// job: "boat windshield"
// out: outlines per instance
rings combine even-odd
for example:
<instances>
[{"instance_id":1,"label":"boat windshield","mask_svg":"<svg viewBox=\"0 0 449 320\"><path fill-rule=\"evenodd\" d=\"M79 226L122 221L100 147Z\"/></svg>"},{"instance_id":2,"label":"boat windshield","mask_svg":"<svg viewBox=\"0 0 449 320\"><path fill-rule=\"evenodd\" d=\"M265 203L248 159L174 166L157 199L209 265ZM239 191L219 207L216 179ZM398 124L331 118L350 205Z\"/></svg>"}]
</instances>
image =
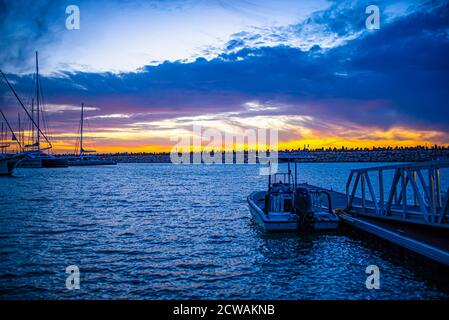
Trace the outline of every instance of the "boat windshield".
<instances>
[{"instance_id":1,"label":"boat windshield","mask_svg":"<svg viewBox=\"0 0 449 320\"><path fill-rule=\"evenodd\" d=\"M279 192L279 191L286 192L292 192L293 190L293 186L292 182L293 182L291 174L287 173L276 173L271 176L271 179L269 189L270 191Z\"/></svg>"},{"instance_id":2,"label":"boat windshield","mask_svg":"<svg viewBox=\"0 0 449 320\"><path fill-rule=\"evenodd\" d=\"M268 191L273 191L273 189L277 189L281 188L282 190L289 191L294 191L298 185L297 164L296 159L288 159L287 164L287 172L280 172L272 173L271 168L271 162L269 163L269 167L270 173L268 176Z\"/></svg>"},{"instance_id":3,"label":"boat windshield","mask_svg":"<svg viewBox=\"0 0 449 320\"><path fill-rule=\"evenodd\" d=\"M273 175L272 176L272 184L283 184L287 185L291 184L292 178L291 174L287 173L277 173Z\"/></svg>"}]
</instances>

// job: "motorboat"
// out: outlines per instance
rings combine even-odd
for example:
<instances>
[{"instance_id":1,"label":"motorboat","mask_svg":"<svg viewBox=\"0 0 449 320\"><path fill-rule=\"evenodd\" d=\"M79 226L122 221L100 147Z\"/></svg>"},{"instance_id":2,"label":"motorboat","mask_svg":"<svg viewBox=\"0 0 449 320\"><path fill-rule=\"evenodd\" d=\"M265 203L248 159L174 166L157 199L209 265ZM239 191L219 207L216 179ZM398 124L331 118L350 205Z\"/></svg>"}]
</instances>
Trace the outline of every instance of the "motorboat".
<instances>
[{"instance_id":1,"label":"motorboat","mask_svg":"<svg viewBox=\"0 0 449 320\"><path fill-rule=\"evenodd\" d=\"M257 223L267 231L279 232L284 231L328 230L339 228L339 217L333 212L329 193L323 190L298 185L297 166L296 158L289 157L282 160L287 162L288 168L287 172L280 172L272 173L271 166L271 162L268 177L268 188L264 191L256 191L250 194L247 198L250 211ZM292 175L291 166L292 161L294 164L294 175Z\"/></svg>"}]
</instances>

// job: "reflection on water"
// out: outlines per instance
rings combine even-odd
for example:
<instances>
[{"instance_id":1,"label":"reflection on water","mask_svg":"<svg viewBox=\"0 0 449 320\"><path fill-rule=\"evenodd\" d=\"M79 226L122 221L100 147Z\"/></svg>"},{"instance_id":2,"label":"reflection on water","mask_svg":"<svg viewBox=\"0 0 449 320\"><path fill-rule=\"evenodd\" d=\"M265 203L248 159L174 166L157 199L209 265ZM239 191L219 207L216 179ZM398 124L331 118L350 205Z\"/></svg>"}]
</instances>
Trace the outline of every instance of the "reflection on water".
<instances>
[{"instance_id":1,"label":"reflection on water","mask_svg":"<svg viewBox=\"0 0 449 320\"><path fill-rule=\"evenodd\" d=\"M434 298L449 298L449 291L441 279L429 279L413 268L387 253L372 247L360 236L354 236L342 231L301 235L266 235L252 220L246 204L246 197L251 191L265 188L266 180L260 176L257 165L218 165L121 164L110 167L75 167L64 169L20 169L18 177L0 179L0 298L6 298L187 299L385 299ZM310 183L342 190L350 168L373 165L367 164L301 164L301 179ZM365 268L373 263L381 269L381 290L370 291L365 288ZM79 266L81 273L81 290L68 291L65 286L65 267L73 264Z\"/></svg>"}]
</instances>

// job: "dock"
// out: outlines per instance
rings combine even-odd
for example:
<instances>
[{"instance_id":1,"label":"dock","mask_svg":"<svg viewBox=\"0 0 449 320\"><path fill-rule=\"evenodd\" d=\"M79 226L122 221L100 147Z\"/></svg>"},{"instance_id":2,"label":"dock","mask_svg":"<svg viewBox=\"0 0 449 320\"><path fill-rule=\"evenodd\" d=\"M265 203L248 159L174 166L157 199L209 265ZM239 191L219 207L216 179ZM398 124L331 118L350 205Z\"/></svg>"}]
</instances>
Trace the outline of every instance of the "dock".
<instances>
[{"instance_id":1,"label":"dock","mask_svg":"<svg viewBox=\"0 0 449 320\"><path fill-rule=\"evenodd\" d=\"M301 185L309 188L327 191L331 197L332 209L337 210L340 214L341 221L348 226L366 232L426 258L449 267L449 188L442 186L441 172L449 169L449 161L445 160L425 162L357 169L351 171L347 180L345 193L306 184ZM384 179L387 175L391 179Z\"/></svg>"}]
</instances>

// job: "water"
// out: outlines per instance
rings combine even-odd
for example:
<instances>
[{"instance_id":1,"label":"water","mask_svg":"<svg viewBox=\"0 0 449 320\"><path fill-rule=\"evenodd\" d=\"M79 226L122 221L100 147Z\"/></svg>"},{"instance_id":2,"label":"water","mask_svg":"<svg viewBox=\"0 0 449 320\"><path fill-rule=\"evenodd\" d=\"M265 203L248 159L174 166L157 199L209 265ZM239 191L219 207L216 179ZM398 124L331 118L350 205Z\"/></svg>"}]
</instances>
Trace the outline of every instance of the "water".
<instances>
[{"instance_id":1,"label":"water","mask_svg":"<svg viewBox=\"0 0 449 320\"><path fill-rule=\"evenodd\" d=\"M259 176L257 165L199 165L181 166L166 164L121 164L107 167L73 167L65 169L18 169L19 178L0 178L0 299L281 299L432 299L449 297L449 288L439 276L430 278L393 255L370 246L363 236L347 234L342 231L307 235L266 235L251 218L245 198L251 191L266 188L266 178ZM301 177L310 183L342 190L350 168L369 166L373 164L300 164ZM365 268L372 264L378 265L381 271L381 290L367 290ZM76 264L81 270L81 290L67 290L65 267Z\"/></svg>"}]
</instances>

